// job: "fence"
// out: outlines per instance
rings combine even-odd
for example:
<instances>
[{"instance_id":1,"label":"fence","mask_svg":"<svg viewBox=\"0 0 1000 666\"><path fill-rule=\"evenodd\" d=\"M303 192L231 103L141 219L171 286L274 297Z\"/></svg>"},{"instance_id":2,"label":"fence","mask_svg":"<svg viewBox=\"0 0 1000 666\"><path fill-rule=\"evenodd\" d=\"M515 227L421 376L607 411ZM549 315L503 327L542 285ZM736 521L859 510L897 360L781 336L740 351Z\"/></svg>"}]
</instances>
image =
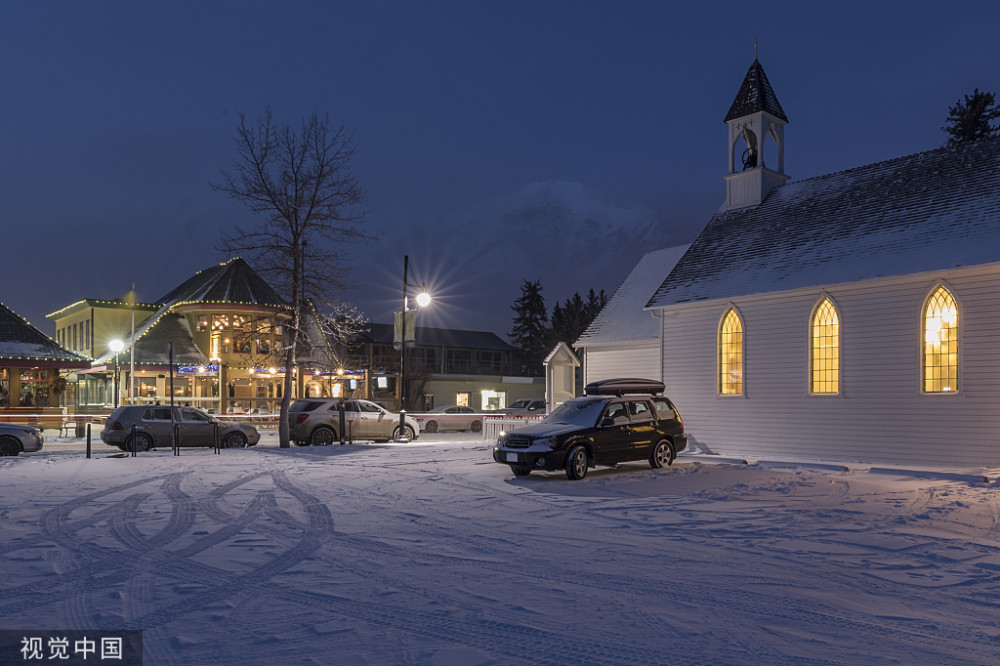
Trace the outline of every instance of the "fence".
<instances>
[{"instance_id":1,"label":"fence","mask_svg":"<svg viewBox=\"0 0 1000 666\"><path fill-rule=\"evenodd\" d=\"M16 411L10 410L0 412L0 423L6 423L29 426L43 431L48 430L58 431L61 436L83 436L87 423L103 424L108 414L69 414L67 408L43 408L39 411L37 407L35 411L20 410Z\"/></svg>"},{"instance_id":2,"label":"fence","mask_svg":"<svg viewBox=\"0 0 1000 666\"><path fill-rule=\"evenodd\" d=\"M539 415L537 416L490 416L484 418L482 433L484 442L495 441L501 432L508 432L515 429L541 421L545 415Z\"/></svg>"}]
</instances>

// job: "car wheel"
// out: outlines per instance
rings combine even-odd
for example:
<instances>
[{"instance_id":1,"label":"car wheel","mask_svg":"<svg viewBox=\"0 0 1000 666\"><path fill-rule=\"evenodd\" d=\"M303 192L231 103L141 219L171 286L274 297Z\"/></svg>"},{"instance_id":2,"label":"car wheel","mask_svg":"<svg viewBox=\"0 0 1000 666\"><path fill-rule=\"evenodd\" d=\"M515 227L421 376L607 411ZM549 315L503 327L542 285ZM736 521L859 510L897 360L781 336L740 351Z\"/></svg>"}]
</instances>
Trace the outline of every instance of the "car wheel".
<instances>
[{"instance_id":1,"label":"car wheel","mask_svg":"<svg viewBox=\"0 0 1000 666\"><path fill-rule=\"evenodd\" d=\"M415 434L412 428L407 425L402 429L406 433L402 432L398 425L394 430L392 440L401 440L401 435L405 434L407 440L411 441L415 438Z\"/></svg>"},{"instance_id":2,"label":"car wheel","mask_svg":"<svg viewBox=\"0 0 1000 666\"><path fill-rule=\"evenodd\" d=\"M0 456L17 456L20 452L21 448L19 442L12 438L5 438L0 439Z\"/></svg>"},{"instance_id":3,"label":"car wheel","mask_svg":"<svg viewBox=\"0 0 1000 666\"><path fill-rule=\"evenodd\" d=\"M247 445L247 439L241 432L233 432L226 435L222 444L224 448L245 448Z\"/></svg>"},{"instance_id":4,"label":"car wheel","mask_svg":"<svg viewBox=\"0 0 1000 666\"><path fill-rule=\"evenodd\" d=\"M515 477L521 477L529 475L532 471L530 467L517 465L510 465L511 469Z\"/></svg>"},{"instance_id":5,"label":"car wheel","mask_svg":"<svg viewBox=\"0 0 1000 666\"><path fill-rule=\"evenodd\" d=\"M582 479L586 476L588 468L588 457L586 449L582 446L578 445L572 448L568 453L565 466L566 477L571 480L578 480Z\"/></svg>"},{"instance_id":6,"label":"car wheel","mask_svg":"<svg viewBox=\"0 0 1000 666\"><path fill-rule=\"evenodd\" d=\"M650 466L654 469L658 469L663 467L672 465L675 456L672 444L666 439L659 441L654 448L649 459Z\"/></svg>"},{"instance_id":7,"label":"car wheel","mask_svg":"<svg viewBox=\"0 0 1000 666\"><path fill-rule=\"evenodd\" d=\"M152 447L153 443L150 437L144 433L136 433L135 437L129 436L124 444L127 451L133 451L142 452L147 451Z\"/></svg>"},{"instance_id":8,"label":"car wheel","mask_svg":"<svg viewBox=\"0 0 1000 666\"><path fill-rule=\"evenodd\" d=\"M472 422L471 427L472 432L477 433L482 431L482 422L478 420Z\"/></svg>"},{"instance_id":9,"label":"car wheel","mask_svg":"<svg viewBox=\"0 0 1000 666\"><path fill-rule=\"evenodd\" d=\"M438 423L435 421L430 421L422 427L424 431L430 433L436 433L438 430Z\"/></svg>"},{"instance_id":10,"label":"car wheel","mask_svg":"<svg viewBox=\"0 0 1000 666\"><path fill-rule=\"evenodd\" d=\"M336 434L330 427L321 426L314 430L311 436L310 443L315 446L322 446L331 445L337 438Z\"/></svg>"}]
</instances>

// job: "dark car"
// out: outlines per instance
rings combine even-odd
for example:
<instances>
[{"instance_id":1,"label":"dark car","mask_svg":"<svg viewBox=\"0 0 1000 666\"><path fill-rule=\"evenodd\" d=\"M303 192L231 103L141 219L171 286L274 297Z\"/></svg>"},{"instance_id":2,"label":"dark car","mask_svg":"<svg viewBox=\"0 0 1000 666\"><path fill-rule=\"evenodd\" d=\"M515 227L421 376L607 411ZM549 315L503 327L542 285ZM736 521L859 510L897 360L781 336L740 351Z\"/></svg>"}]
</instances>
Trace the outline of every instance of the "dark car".
<instances>
[{"instance_id":1,"label":"dark car","mask_svg":"<svg viewBox=\"0 0 1000 666\"><path fill-rule=\"evenodd\" d=\"M126 405L118 408L109 416L101 433L101 441L124 450L145 450L172 446L172 427L177 424L178 446L214 446L216 429L222 448L239 448L256 445L261 437L252 425L219 420L198 409L191 407L173 407L173 419L170 405ZM133 425L135 429L133 440Z\"/></svg>"},{"instance_id":2,"label":"dark car","mask_svg":"<svg viewBox=\"0 0 1000 666\"><path fill-rule=\"evenodd\" d=\"M0 456L16 456L23 452L35 452L42 449L43 439L41 432L33 427L11 424L0 424Z\"/></svg>"},{"instance_id":3,"label":"dark car","mask_svg":"<svg viewBox=\"0 0 1000 666\"><path fill-rule=\"evenodd\" d=\"M670 400L661 395L665 386L659 381L640 379L613 379L587 385L584 396L563 402L540 422L508 433L501 433L493 452L494 462L509 465L515 476L524 476L535 470L564 470L569 479L583 479L590 467L647 459L651 467L658 468L671 465L677 453L686 448L686 437L680 415Z\"/></svg>"}]
</instances>

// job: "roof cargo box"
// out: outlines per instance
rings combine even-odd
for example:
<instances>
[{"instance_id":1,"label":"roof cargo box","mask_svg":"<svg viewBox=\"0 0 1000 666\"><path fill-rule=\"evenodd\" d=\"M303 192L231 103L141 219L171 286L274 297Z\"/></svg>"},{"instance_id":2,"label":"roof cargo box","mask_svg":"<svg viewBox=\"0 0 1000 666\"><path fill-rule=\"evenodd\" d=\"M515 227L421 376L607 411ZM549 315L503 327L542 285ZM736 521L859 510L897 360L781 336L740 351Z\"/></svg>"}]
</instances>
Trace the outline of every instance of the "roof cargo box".
<instances>
[{"instance_id":1,"label":"roof cargo box","mask_svg":"<svg viewBox=\"0 0 1000 666\"><path fill-rule=\"evenodd\" d=\"M637 378L618 378L598 381L587 385L584 390L585 395L613 395L636 394L662 394L666 386L661 381Z\"/></svg>"}]
</instances>

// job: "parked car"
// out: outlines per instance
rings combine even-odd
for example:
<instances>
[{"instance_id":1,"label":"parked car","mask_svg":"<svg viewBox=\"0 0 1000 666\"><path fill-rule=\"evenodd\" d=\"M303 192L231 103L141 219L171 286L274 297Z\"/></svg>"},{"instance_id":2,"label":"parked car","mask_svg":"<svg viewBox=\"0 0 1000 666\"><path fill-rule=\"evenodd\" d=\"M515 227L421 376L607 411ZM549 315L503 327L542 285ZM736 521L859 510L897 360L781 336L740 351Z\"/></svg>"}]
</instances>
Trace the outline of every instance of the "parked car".
<instances>
[{"instance_id":1,"label":"parked car","mask_svg":"<svg viewBox=\"0 0 1000 666\"><path fill-rule=\"evenodd\" d=\"M368 439L376 441L387 441L400 438L401 433L409 440L417 439L420 432L420 424L411 416L407 415L404 422L405 434L400 432L400 419L398 415L371 401L360 399L348 399L331 398L327 399L298 399L290 406L289 413L290 438L299 446L316 445L327 445L340 441L340 426L339 403L344 402L346 434L352 439Z\"/></svg>"},{"instance_id":2,"label":"parked car","mask_svg":"<svg viewBox=\"0 0 1000 666\"><path fill-rule=\"evenodd\" d=\"M544 415L546 411L546 403L544 399L534 399L527 398L520 399L512 403L510 407L499 410L502 413L508 415Z\"/></svg>"},{"instance_id":3,"label":"parked car","mask_svg":"<svg viewBox=\"0 0 1000 666\"><path fill-rule=\"evenodd\" d=\"M658 468L671 465L677 453L686 448L686 437L680 415L670 400L661 395L665 386L660 382L642 379L613 379L587 385L584 396L565 401L540 422L501 434L493 451L493 460L498 463L509 465L515 476L524 476L535 470L564 470L570 480L584 479L590 467L637 460L648 460L651 467Z\"/></svg>"},{"instance_id":4,"label":"parked car","mask_svg":"<svg viewBox=\"0 0 1000 666\"><path fill-rule=\"evenodd\" d=\"M43 438L40 431L31 427L5 423L0 425L0 456L16 456L23 452L35 452L41 450L43 445Z\"/></svg>"},{"instance_id":5,"label":"parked car","mask_svg":"<svg viewBox=\"0 0 1000 666\"><path fill-rule=\"evenodd\" d=\"M471 407L451 405L434 408L422 414L414 414L413 418L418 422L422 431L432 433L442 431L463 431L482 432L482 415L477 413Z\"/></svg>"},{"instance_id":6,"label":"parked car","mask_svg":"<svg viewBox=\"0 0 1000 666\"><path fill-rule=\"evenodd\" d=\"M170 405L128 405L117 408L107 419L100 436L103 442L121 449L143 451L155 448L171 447L172 443L171 431L174 424L178 425L178 445L186 447L205 446L214 446L216 427L219 435L220 446L227 448L239 448L256 445L260 438L258 431L251 425L218 419L197 408L175 406L172 420ZM133 424L135 429L133 442Z\"/></svg>"}]
</instances>

